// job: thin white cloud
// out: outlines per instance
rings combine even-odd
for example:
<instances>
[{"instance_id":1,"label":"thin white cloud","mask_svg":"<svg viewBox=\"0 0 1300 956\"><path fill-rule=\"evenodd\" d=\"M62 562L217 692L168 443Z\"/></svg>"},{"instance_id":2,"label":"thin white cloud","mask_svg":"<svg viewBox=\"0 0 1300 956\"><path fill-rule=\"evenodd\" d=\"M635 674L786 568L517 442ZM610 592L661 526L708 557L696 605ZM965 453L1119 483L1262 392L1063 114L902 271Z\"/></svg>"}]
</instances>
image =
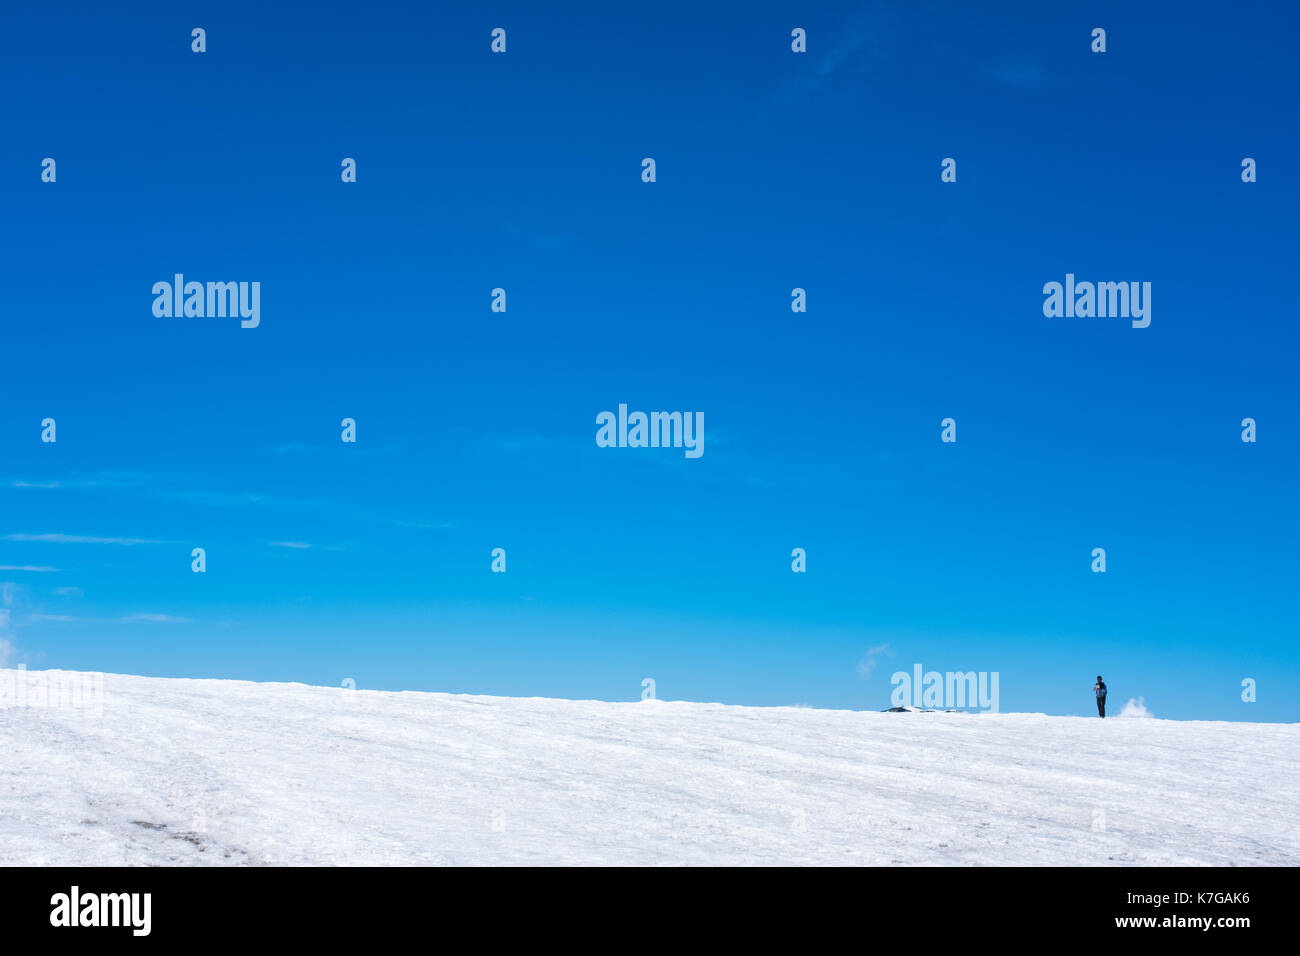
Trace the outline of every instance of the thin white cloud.
<instances>
[{"instance_id":1,"label":"thin white cloud","mask_svg":"<svg viewBox=\"0 0 1300 956\"><path fill-rule=\"evenodd\" d=\"M155 539L125 538L115 537L102 537L53 533L35 534L15 533L4 536L4 540L26 542L133 545L142 544L158 544L163 542Z\"/></svg>"},{"instance_id":2,"label":"thin white cloud","mask_svg":"<svg viewBox=\"0 0 1300 956\"><path fill-rule=\"evenodd\" d=\"M294 541L276 541L269 543L274 546L292 549L309 549L313 546L309 543Z\"/></svg>"},{"instance_id":3,"label":"thin white cloud","mask_svg":"<svg viewBox=\"0 0 1300 956\"><path fill-rule=\"evenodd\" d=\"M70 596L79 597L84 596L84 591L80 587L74 586L62 586L54 589L54 594L62 596Z\"/></svg>"},{"instance_id":4,"label":"thin white cloud","mask_svg":"<svg viewBox=\"0 0 1300 956\"><path fill-rule=\"evenodd\" d=\"M66 480L32 481L21 479L14 479L9 482L11 487L20 488L51 489L83 489L124 488L132 486L134 479L130 473L103 473L100 477L88 478L71 478Z\"/></svg>"},{"instance_id":5,"label":"thin white cloud","mask_svg":"<svg viewBox=\"0 0 1300 956\"><path fill-rule=\"evenodd\" d=\"M58 572L59 569L47 566L17 565L0 565L0 571L15 571L38 572Z\"/></svg>"},{"instance_id":6,"label":"thin white cloud","mask_svg":"<svg viewBox=\"0 0 1300 956\"><path fill-rule=\"evenodd\" d=\"M889 643L868 649L858 663L857 668L858 675L864 679L870 676L877 664L876 657L882 654L892 656L893 652Z\"/></svg>"},{"instance_id":7,"label":"thin white cloud","mask_svg":"<svg viewBox=\"0 0 1300 956\"><path fill-rule=\"evenodd\" d=\"M179 624L194 623L191 619L167 614L149 613L135 613L109 619L62 614L30 613L23 618L23 624L52 623L148 623Z\"/></svg>"}]
</instances>

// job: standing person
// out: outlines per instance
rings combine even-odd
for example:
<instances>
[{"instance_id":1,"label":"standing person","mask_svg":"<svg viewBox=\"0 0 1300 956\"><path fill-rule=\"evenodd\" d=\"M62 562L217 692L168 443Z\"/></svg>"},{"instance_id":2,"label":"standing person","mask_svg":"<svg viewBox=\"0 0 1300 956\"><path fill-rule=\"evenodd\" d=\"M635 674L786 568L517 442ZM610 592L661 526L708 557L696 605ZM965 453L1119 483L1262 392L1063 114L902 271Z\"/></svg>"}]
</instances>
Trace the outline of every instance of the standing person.
<instances>
[{"instance_id":1,"label":"standing person","mask_svg":"<svg viewBox=\"0 0 1300 956\"><path fill-rule=\"evenodd\" d=\"M1105 715L1105 706L1107 691L1107 687L1103 680L1101 675L1097 675L1097 682L1093 688L1096 696L1096 700L1099 717L1104 719Z\"/></svg>"}]
</instances>

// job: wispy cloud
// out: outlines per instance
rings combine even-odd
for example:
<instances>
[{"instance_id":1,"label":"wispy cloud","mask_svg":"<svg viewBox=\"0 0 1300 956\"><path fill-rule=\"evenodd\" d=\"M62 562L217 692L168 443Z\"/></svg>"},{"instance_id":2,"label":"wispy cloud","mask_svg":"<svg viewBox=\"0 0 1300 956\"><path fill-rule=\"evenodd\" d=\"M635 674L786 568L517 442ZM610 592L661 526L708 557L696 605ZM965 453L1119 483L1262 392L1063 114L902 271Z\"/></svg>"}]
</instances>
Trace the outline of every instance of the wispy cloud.
<instances>
[{"instance_id":1,"label":"wispy cloud","mask_svg":"<svg viewBox=\"0 0 1300 956\"><path fill-rule=\"evenodd\" d=\"M881 655L893 656L893 652L889 643L868 649L857 665L857 672L860 677L867 678L875 669L877 662L876 658Z\"/></svg>"},{"instance_id":2,"label":"wispy cloud","mask_svg":"<svg viewBox=\"0 0 1300 956\"><path fill-rule=\"evenodd\" d=\"M83 589L76 586L62 586L54 589L54 594L62 596L69 596L80 597L84 595Z\"/></svg>"},{"instance_id":3,"label":"wispy cloud","mask_svg":"<svg viewBox=\"0 0 1300 956\"><path fill-rule=\"evenodd\" d=\"M21 565L0 565L0 571L8 571L45 572L58 572L59 569L47 566Z\"/></svg>"},{"instance_id":4,"label":"wispy cloud","mask_svg":"<svg viewBox=\"0 0 1300 956\"><path fill-rule=\"evenodd\" d=\"M313 547L310 543L295 541L275 541L270 543L272 546L293 549L309 549Z\"/></svg>"},{"instance_id":5,"label":"wispy cloud","mask_svg":"<svg viewBox=\"0 0 1300 956\"><path fill-rule=\"evenodd\" d=\"M242 489L228 490L202 487L202 477L165 473L101 472L85 477L65 478L42 482L12 479L11 486L17 488L56 488L134 494L204 506L239 508L249 507L288 508L346 514L368 521L401 524L390 514L351 510L337 500L326 497L287 497ZM7 535L0 540L69 543L96 543L128 545L166 543L150 539L106 538L78 535L46 534L38 535ZM381 446L369 445L364 449L349 450L349 456L365 453L394 454L406 449L402 443L389 443ZM279 447L275 452L305 451L333 446L313 446L292 444ZM419 526L426 528L450 528L450 524Z\"/></svg>"},{"instance_id":6,"label":"wispy cloud","mask_svg":"<svg viewBox=\"0 0 1300 956\"><path fill-rule=\"evenodd\" d=\"M129 545L148 544L158 544L163 542L155 539L151 539L73 535L58 533L29 534L23 533L15 533L4 536L4 540L23 542L38 542L61 543Z\"/></svg>"},{"instance_id":7,"label":"wispy cloud","mask_svg":"<svg viewBox=\"0 0 1300 956\"><path fill-rule=\"evenodd\" d=\"M28 614L23 619L23 624L56 623L136 623L181 624L193 623L192 619L173 615L156 613L132 613L113 618L102 618L37 612Z\"/></svg>"},{"instance_id":8,"label":"wispy cloud","mask_svg":"<svg viewBox=\"0 0 1300 956\"><path fill-rule=\"evenodd\" d=\"M10 482L11 487L18 488L51 489L63 488L70 489L130 488L148 479L145 475L128 472L101 472L93 476L81 478L74 477L61 480L35 481L16 479Z\"/></svg>"},{"instance_id":9,"label":"wispy cloud","mask_svg":"<svg viewBox=\"0 0 1300 956\"><path fill-rule=\"evenodd\" d=\"M907 37L916 30L908 32L900 13L891 5L877 2L867 4L835 25L833 29L810 33L807 64L799 63L801 70L782 81L775 95L784 100L800 95L831 92L837 88L852 91L864 87L863 79L872 69L877 69L899 49L906 48Z\"/></svg>"},{"instance_id":10,"label":"wispy cloud","mask_svg":"<svg viewBox=\"0 0 1300 956\"><path fill-rule=\"evenodd\" d=\"M167 473L102 472L88 477L59 479L47 481L12 480L11 486L17 488L51 488L133 493L170 500L183 501L207 505L237 507L249 504L312 508L332 507L334 503L324 499L307 499L287 498L242 490L231 491L201 487L197 477Z\"/></svg>"}]
</instances>

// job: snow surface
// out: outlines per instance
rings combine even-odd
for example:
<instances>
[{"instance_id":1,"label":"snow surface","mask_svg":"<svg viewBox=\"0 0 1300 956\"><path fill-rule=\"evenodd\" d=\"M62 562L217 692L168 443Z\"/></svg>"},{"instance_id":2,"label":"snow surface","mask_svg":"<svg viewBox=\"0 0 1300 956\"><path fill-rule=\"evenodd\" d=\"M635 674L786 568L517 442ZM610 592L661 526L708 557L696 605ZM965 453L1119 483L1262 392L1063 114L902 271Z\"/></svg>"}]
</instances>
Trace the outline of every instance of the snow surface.
<instances>
[{"instance_id":1,"label":"snow surface","mask_svg":"<svg viewBox=\"0 0 1300 956\"><path fill-rule=\"evenodd\" d=\"M652 701L621 703L343 690L300 685L106 675L100 715L81 707L0 706L0 864L362 865L367 864L1133 864L1300 865L1300 725L1056 717L1034 714L890 713Z\"/></svg>"}]
</instances>

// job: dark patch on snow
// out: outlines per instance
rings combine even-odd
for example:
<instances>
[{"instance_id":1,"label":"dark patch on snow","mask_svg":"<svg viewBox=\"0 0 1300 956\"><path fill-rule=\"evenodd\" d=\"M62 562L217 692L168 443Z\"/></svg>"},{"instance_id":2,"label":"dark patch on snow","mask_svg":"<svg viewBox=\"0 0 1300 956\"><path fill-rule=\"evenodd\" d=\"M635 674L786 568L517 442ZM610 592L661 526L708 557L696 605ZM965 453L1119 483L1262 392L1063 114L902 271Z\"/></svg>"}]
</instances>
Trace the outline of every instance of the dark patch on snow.
<instances>
[{"instance_id":1,"label":"dark patch on snow","mask_svg":"<svg viewBox=\"0 0 1300 956\"><path fill-rule=\"evenodd\" d=\"M198 847L200 852L206 852L207 846L199 835L191 832L168 833L171 839L182 840ZM153 831L164 831L168 830L168 825L146 821L134 820L133 824Z\"/></svg>"}]
</instances>

